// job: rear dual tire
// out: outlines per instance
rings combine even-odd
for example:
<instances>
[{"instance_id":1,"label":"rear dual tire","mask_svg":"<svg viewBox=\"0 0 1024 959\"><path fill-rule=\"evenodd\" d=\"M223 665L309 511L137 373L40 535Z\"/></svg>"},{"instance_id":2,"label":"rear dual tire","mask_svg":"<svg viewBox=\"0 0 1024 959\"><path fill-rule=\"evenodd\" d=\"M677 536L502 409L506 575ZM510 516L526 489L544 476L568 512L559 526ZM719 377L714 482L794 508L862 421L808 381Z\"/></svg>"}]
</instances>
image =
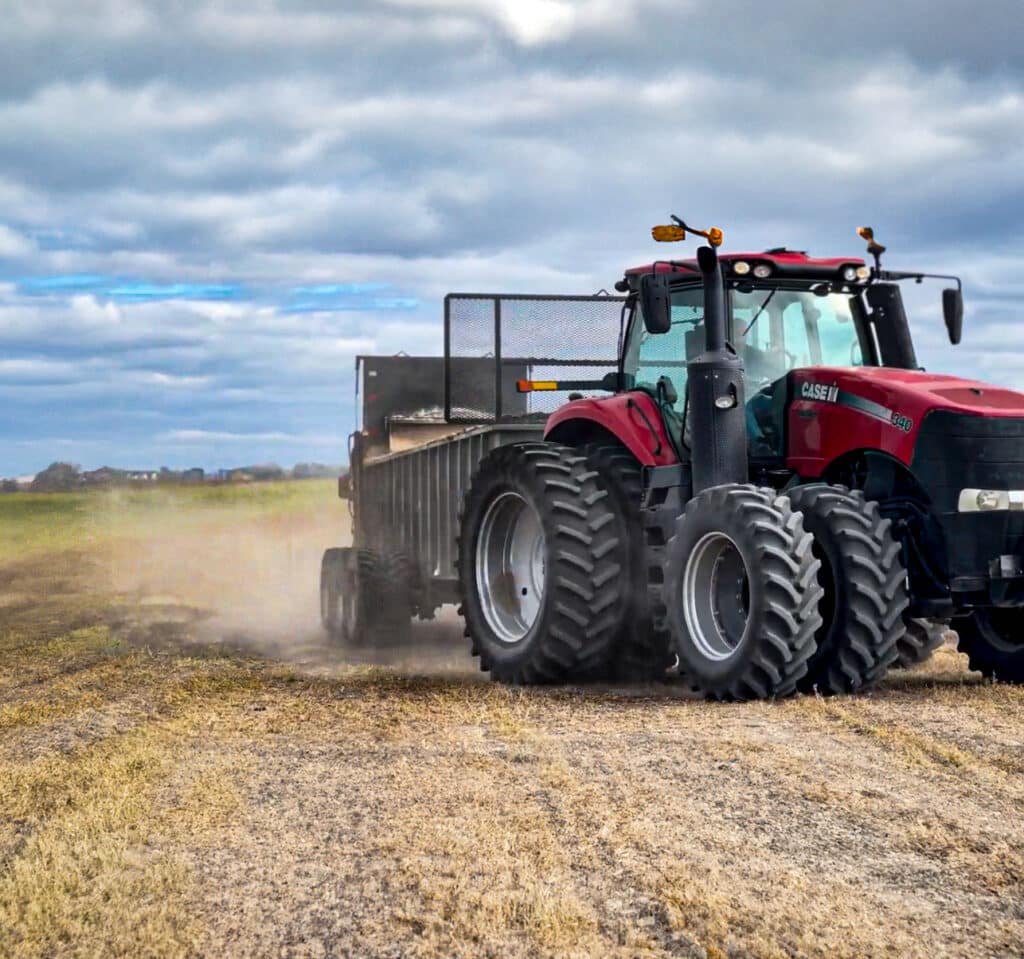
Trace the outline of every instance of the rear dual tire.
<instances>
[{"instance_id":1,"label":"rear dual tire","mask_svg":"<svg viewBox=\"0 0 1024 959\"><path fill-rule=\"evenodd\" d=\"M620 523L608 492L597 473L578 450L550 443L532 442L499 447L483 459L464 502L460 526L457 568L466 632L482 669L501 682L519 684L558 683L576 674L597 670L608 660L622 620L626 556Z\"/></svg>"},{"instance_id":2,"label":"rear dual tire","mask_svg":"<svg viewBox=\"0 0 1024 959\"><path fill-rule=\"evenodd\" d=\"M624 560L627 570L624 580L629 585L624 598L624 615L607 662L594 678L617 682L649 682L663 679L672 660L670 635L666 629L655 628L648 588L647 554L641 517L641 502L643 494L642 469L634 456L622 445L594 445L583 447L589 466L597 471L608 491L620 525L620 534L625 546Z\"/></svg>"}]
</instances>

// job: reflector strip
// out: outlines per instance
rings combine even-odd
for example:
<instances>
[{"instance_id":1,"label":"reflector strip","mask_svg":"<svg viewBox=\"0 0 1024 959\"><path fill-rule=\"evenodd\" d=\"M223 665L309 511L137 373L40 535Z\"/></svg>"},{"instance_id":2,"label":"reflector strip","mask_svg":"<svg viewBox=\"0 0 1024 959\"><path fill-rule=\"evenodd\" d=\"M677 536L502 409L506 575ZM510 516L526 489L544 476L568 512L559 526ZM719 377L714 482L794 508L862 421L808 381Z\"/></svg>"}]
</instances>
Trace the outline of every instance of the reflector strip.
<instances>
[{"instance_id":1,"label":"reflector strip","mask_svg":"<svg viewBox=\"0 0 1024 959\"><path fill-rule=\"evenodd\" d=\"M559 385L557 381L533 381L521 379L517 381L517 392L524 393L536 391L554 391L559 389Z\"/></svg>"}]
</instances>

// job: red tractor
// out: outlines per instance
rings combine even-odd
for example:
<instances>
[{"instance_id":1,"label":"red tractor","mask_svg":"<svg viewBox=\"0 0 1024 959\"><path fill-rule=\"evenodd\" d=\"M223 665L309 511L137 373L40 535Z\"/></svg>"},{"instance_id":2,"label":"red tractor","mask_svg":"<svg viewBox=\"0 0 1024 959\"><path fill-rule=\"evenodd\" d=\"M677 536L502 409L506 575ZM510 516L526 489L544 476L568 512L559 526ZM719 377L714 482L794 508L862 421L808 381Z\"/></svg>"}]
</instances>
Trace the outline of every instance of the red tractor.
<instances>
[{"instance_id":1,"label":"red tractor","mask_svg":"<svg viewBox=\"0 0 1024 959\"><path fill-rule=\"evenodd\" d=\"M785 249L720 255L721 231L695 231L674 217L674 225L654 229L655 240L678 240L693 232L708 240L693 259L669 260L630 270L617 285L622 314L616 367L599 380L540 379L535 370L603 364L564 357L584 351L595 327L567 322L558 331L562 356L539 356L502 336L502 303L494 297L494 332L479 352L496 366L486 422L407 451L366 458L362 433L352 449L356 547L325 557L325 624L350 641L370 631L375 607L428 617L439 604L458 599L480 666L502 681L529 683L588 678L657 679L675 661L684 679L709 697L750 700L806 691L845 693L871 687L891 666L911 666L929 656L951 624L973 669L1000 680L1024 682L1024 393L919 369L898 284L931 275L882 269L880 244L863 228L873 263L857 258L815 258ZM516 371L516 396L574 391L541 425L536 412L520 405L509 417L508 369ZM447 302L443 422L455 425L452 325ZM943 312L951 343L961 340L962 300L958 278L943 294Z\"/></svg>"}]
</instances>

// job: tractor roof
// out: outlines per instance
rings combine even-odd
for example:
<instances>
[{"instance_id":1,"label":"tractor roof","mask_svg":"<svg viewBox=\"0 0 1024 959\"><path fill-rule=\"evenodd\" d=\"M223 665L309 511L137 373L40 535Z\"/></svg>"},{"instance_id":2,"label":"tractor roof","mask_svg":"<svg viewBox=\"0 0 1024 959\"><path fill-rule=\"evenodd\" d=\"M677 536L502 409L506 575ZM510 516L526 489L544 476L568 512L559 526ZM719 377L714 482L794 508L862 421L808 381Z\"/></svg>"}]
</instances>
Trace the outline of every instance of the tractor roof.
<instances>
[{"instance_id":1,"label":"tractor roof","mask_svg":"<svg viewBox=\"0 0 1024 959\"><path fill-rule=\"evenodd\" d=\"M806 253L781 248L757 253L719 253L723 266L736 261L744 261L753 266L759 263L772 264L774 275L806 276L811 277L831 276L846 266L860 267L864 265L864 259L857 257L810 257ZM697 262L695 258L676 260L660 260L650 264L626 270L626 276L657 272L698 272Z\"/></svg>"}]
</instances>

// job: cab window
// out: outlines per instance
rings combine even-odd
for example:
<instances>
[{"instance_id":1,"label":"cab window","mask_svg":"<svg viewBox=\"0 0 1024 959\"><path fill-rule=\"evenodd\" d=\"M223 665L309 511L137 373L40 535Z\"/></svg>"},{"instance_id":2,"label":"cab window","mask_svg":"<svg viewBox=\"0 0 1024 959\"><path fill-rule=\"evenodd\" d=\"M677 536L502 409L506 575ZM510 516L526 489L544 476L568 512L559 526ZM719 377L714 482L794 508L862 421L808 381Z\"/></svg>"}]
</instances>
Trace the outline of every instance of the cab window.
<instances>
[{"instance_id":1,"label":"cab window","mask_svg":"<svg viewBox=\"0 0 1024 959\"><path fill-rule=\"evenodd\" d=\"M638 307L631 332L630 344L625 358L624 369L635 376L637 384L653 390L662 376L668 376L678 395L674 407L678 412L682 412L685 404L687 373L687 361L702 352L704 339L703 314L703 289L697 286L676 291L672 294L671 328L667 333L652 335L644 328Z\"/></svg>"}]
</instances>

